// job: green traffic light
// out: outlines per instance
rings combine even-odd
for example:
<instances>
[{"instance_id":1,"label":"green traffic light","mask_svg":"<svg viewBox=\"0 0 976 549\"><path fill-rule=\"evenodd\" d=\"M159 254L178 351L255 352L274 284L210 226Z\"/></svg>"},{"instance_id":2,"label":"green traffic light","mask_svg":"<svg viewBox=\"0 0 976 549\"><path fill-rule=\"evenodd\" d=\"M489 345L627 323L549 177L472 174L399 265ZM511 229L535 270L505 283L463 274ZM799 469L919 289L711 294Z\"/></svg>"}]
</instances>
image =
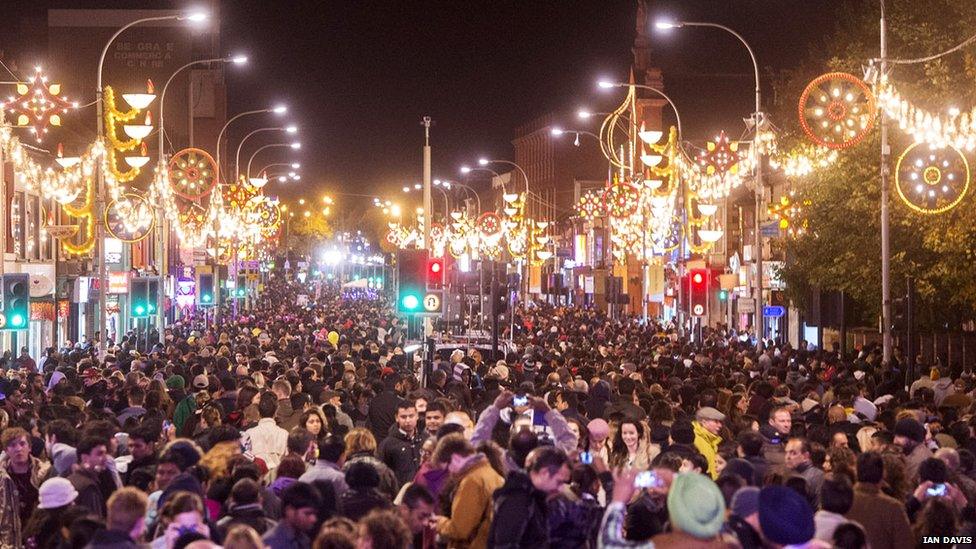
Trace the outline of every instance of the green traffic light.
<instances>
[{"instance_id":1,"label":"green traffic light","mask_svg":"<svg viewBox=\"0 0 976 549\"><path fill-rule=\"evenodd\" d=\"M19 314L15 314L11 317L10 324L15 327L19 327L24 326L25 322L23 315Z\"/></svg>"},{"instance_id":2,"label":"green traffic light","mask_svg":"<svg viewBox=\"0 0 976 549\"><path fill-rule=\"evenodd\" d=\"M209 294L205 294L201 297L201 301L207 303L208 303L212 300L212 296L209 295Z\"/></svg>"},{"instance_id":3,"label":"green traffic light","mask_svg":"<svg viewBox=\"0 0 976 549\"><path fill-rule=\"evenodd\" d=\"M724 290L721 290L719 293L719 299L724 301L725 300L728 298L728 292Z\"/></svg>"},{"instance_id":4,"label":"green traffic light","mask_svg":"<svg viewBox=\"0 0 976 549\"><path fill-rule=\"evenodd\" d=\"M401 302L404 308L408 310L412 310L416 309L419 305L419 299L416 295L408 294L402 298Z\"/></svg>"},{"instance_id":5,"label":"green traffic light","mask_svg":"<svg viewBox=\"0 0 976 549\"><path fill-rule=\"evenodd\" d=\"M145 307L141 305L137 305L136 307L135 305L134 311L136 315L141 316L145 314Z\"/></svg>"}]
</instances>

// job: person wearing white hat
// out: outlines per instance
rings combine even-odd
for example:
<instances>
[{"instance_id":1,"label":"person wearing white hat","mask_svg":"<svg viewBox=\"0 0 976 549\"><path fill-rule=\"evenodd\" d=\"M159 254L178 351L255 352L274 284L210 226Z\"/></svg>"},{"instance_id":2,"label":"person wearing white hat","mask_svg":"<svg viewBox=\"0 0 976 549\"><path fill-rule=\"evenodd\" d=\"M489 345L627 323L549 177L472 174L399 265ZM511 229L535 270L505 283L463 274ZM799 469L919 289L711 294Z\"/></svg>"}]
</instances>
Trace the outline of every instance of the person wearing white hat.
<instances>
[{"instance_id":1,"label":"person wearing white hat","mask_svg":"<svg viewBox=\"0 0 976 549\"><path fill-rule=\"evenodd\" d=\"M66 478L58 477L54 477L45 481L39 488L38 509L54 509L68 506L76 500L78 493L72 484Z\"/></svg>"}]
</instances>

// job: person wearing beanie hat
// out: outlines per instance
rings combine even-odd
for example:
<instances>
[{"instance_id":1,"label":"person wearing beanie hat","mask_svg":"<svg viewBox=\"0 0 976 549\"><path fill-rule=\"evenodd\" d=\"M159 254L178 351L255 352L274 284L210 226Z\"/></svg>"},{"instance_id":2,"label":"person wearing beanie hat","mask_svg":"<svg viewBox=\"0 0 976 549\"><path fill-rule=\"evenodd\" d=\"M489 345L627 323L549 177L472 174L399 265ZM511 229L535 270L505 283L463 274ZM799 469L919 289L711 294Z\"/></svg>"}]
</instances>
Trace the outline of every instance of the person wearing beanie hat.
<instances>
[{"instance_id":1,"label":"person wearing beanie hat","mask_svg":"<svg viewBox=\"0 0 976 549\"><path fill-rule=\"evenodd\" d=\"M165 385L167 389L174 390L185 389L185 380L182 376L174 374L165 380Z\"/></svg>"},{"instance_id":2,"label":"person wearing beanie hat","mask_svg":"<svg viewBox=\"0 0 976 549\"><path fill-rule=\"evenodd\" d=\"M608 424L604 419L597 418L592 420L586 425L589 438L589 448L591 452L601 457L606 463L609 458L609 450L606 443L609 436L610 429Z\"/></svg>"},{"instance_id":3,"label":"person wearing beanie hat","mask_svg":"<svg viewBox=\"0 0 976 549\"><path fill-rule=\"evenodd\" d=\"M730 513L727 519L725 530L735 535L742 549L758 549L763 547L762 539L759 533L758 502L760 489L753 486L746 486L736 491L732 498L729 509Z\"/></svg>"},{"instance_id":4,"label":"person wearing beanie hat","mask_svg":"<svg viewBox=\"0 0 976 549\"><path fill-rule=\"evenodd\" d=\"M918 484L918 469L921 463L927 459L933 457L931 450L924 444L926 433L925 427L914 418L906 417L897 422L894 431L894 444L900 448L905 456L906 478L910 485Z\"/></svg>"},{"instance_id":5,"label":"person wearing beanie hat","mask_svg":"<svg viewBox=\"0 0 976 549\"><path fill-rule=\"evenodd\" d=\"M782 485L773 485L761 489L758 496L758 515L761 534L769 546L776 548L792 545L799 545L808 543L814 538L815 532L814 514L806 498L795 490Z\"/></svg>"},{"instance_id":6,"label":"person wearing beanie hat","mask_svg":"<svg viewBox=\"0 0 976 549\"><path fill-rule=\"evenodd\" d=\"M38 491L38 509L42 509L46 510L59 508L67 506L71 504L77 499L78 492L67 478L57 477L49 479L42 483Z\"/></svg>"},{"instance_id":7,"label":"person wearing beanie hat","mask_svg":"<svg viewBox=\"0 0 976 549\"><path fill-rule=\"evenodd\" d=\"M651 541L655 547L680 547L701 546L701 541L708 540L715 541L713 545L717 547L725 543L716 539L724 522L726 509L723 496L716 484L707 476L696 473L682 473L674 478L667 496L667 508L673 532L656 535Z\"/></svg>"}]
</instances>

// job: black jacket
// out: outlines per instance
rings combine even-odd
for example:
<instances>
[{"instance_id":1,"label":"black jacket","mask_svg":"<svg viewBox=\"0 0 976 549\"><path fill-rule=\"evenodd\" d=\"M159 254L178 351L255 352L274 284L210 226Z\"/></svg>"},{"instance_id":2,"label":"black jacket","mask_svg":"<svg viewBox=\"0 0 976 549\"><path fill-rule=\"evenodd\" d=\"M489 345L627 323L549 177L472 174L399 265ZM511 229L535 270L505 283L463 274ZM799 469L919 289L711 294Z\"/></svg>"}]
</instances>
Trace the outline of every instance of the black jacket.
<instances>
[{"instance_id":1,"label":"black jacket","mask_svg":"<svg viewBox=\"0 0 976 549\"><path fill-rule=\"evenodd\" d=\"M375 509L387 509L391 508L390 500L376 489L369 488L367 489L352 489L348 490L341 495L338 502L338 514L355 522L370 512Z\"/></svg>"},{"instance_id":2,"label":"black jacket","mask_svg":"<svg viewBox=\"0 0 976 549\"><path fill-rule=\"evenodd\" d=\"M395 473L399 486L412 481L420 465L421 449L426 436L417 431L411 439L395 425L390 430L388 436L382 441L377 450L377 456Z\"/></svg>"},{"instance_id":3,"label":"black jacket","mask_svg":"<svg viewBox=\"0 0 976 549\"><path fill-rule=\"evenodd\" d=\"M111 530L100 530L95 533L85 549L138 549L141 545L133 541L127 532Z\"/></svg>"},{"instance_id":4,"label":"black jacket","mask_svg":"<svg viewBox=\"0 0 976 549\"><path fill-rule=\"evenodd\" d=\"M226 515L217 522L217 528L221 538L225 538L227 532L233 526L237 524L244 524L254 528L257 533L262 535L274 526L276 522L266 516L260 504L255 504L232 506Z\"/></svg>"},{"instance_id":5,"label":"black jacket","mask_svg":"<svg viewBox=\"0 0 976 549\"><path fill-rule=\"evenodd\" d=\"M366 426L373 434L377 440L383 440L389 432L390 428L395 422L396 412L396 408L401 399L393 390L387 390L378 394L370 401Z\"/></svg>"},{"instance_id":6,"label":"black jacket","mask_svg":"<svg viewBox=\"0 0 976 549\"><path fill-rule=\"evenodd\" d=\"M534 487L527 473L519 471L513 471L508 474L504 485L494 493L494 516L490 527L487 547L505 549L545 547L549 545L549 528L546 495Z\"/></svg>"}]
</instances>

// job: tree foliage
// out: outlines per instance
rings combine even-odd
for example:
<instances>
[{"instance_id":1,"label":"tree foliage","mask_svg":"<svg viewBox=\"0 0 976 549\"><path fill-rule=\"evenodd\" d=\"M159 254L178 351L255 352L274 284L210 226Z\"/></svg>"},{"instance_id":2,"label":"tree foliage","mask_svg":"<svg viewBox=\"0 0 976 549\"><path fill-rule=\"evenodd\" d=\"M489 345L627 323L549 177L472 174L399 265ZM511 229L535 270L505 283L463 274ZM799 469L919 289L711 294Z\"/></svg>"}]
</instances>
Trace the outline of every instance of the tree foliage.
<instances>
[{"instance_id":1,"label":"tree foliage","mask_svg":"<svg viewBox=\"0 0 976 549\"><path fill-rule=\"evenodd\" d=\"M877 124L871 135L855 147L840 151L837 163L794 182L800 196L813 202L804 208L809 230L804 236L782 242L788 259L781 273L791 298L803 308L812 288L845 291L867 325L876 322L881 306L880 137ZM891 149L890 214L892 297L904 295L907 275L916 277L922 325L928 327L955 327L972 317L976 307L976 256L973 243L976 231L976 193L971 192L957 208L940 215L920 215L903 204L894 189L895 161L912 140L893 123L888 125ZM812 51L807 62L777 79L773 117L783 132L785 142L802 138L797 119L797 100L804 86L819 74L835 70L861 75L862 68L879 55L879 3L858 1L845 4L846 15L821 46ZM916 58L944 51L971 36L976 28L976 15L965 2L946 0L887 0L889 59ZM963 50L927 63L894 65L889 77L907 98L932 112L945 113L951 105L967 110L976 104L976 47L968 46ZM972 164L973 154L965 153Z\"/></svg>"},{"instance_id":2,"label":"tree foliage","mask_svg":"<svg viewBox=\"0 0 976 549\"><path fill-rule=\"evenodd\" d=\"M302 255L312 255L321 241L332 237L333 231L327 217L317 212L311 212L309 216L302 215L291 218L289 230L288 247L292 250Z\"/></svg>"}]
</instances>

